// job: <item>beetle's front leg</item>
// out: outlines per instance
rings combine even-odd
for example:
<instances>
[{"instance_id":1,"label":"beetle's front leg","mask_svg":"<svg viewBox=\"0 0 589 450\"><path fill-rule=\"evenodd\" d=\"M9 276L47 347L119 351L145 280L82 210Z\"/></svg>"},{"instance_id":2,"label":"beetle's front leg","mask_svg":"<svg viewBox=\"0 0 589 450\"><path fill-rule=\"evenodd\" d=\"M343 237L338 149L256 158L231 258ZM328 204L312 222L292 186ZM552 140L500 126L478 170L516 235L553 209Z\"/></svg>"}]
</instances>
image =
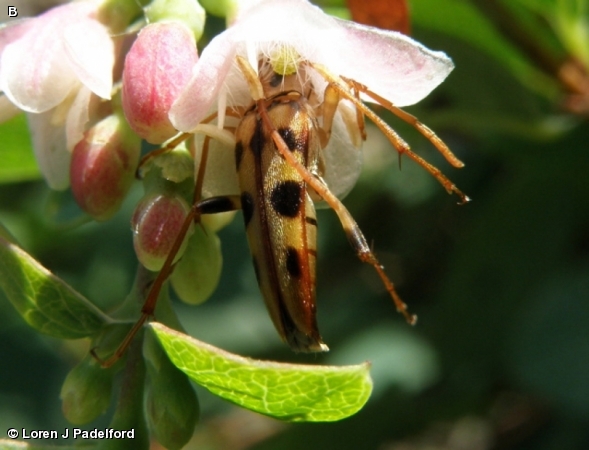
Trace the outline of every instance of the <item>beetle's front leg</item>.
<instances>
[{"instance_id":1,"label":"beetle's front leg","mask_svg":"<svg viewBox=\"0 0 589 450\"><path fill-rule=\"evenodd\" d=\"M320 106L320 114L323 118L323 122L320 135L322 148L326 147L331 137L333 125L333 121L336 113L339 110L341 114L349 136L352 143L355 147L359 148L366 137L364 117L363 113L352 104L341 96L339 91L332 81L325 88L323 101ZM358 93L354 91L354 95L358 97Z\"/></svg>"}]
</instances>

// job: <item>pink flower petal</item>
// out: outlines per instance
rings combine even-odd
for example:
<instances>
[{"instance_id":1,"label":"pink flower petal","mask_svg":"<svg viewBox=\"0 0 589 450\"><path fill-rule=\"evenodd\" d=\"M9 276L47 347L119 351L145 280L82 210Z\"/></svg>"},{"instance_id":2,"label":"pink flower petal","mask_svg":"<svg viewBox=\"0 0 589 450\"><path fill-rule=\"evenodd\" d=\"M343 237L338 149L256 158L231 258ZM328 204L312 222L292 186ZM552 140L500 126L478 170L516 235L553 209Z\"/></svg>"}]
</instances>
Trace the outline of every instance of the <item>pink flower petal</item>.
<instances>
[{"instance_id":1,"label":"pink flower petal","mask_svg":"<svg viewBox=\"0 0 589 450\"><path fill-rule=\"evenodd\" d=\"M97 3L92 1L80 1L67 4L50 10L41 16L28 20L14 31L10 28L3 40L11 42L4 47L0 61L0 88L13 103L25 111L36 113L45 112L61 103L73 90L79 86L78 78L87 83L88 76L84 77L76 73L66 55L63 36L68 27L75 26L88 20L88 17L96 11ZM98 48L97 61L91 65L85 64L86 72L94 72L98 64L104 64L103 47ZM93 31L99 23L94 21L94 25L89 28L88 34L91 38L97 34ZM106 69L102 68L97 75L93 73L92 78L102 80L102 74ZM87 38L81 42L96 44L95 40ZM105 89L101 83L97 88L102 94ZM87 55L94 53L87 48ZM17 34L21 34L20 38L14 39Z\"/></svg>"},{"instance_id":2,"label":"pink flower petal","mask_svg":"<svg viewBox=\"0 0 589 450\"><path fill-rule=\"evenodd\" d=\"M59 31L51 27L41 27L34 33L28 33L20 39L6 46L0 60L0 87L11 101L21 109L30 112L37 113L44 112L56 106L66 98L76 83L76 78L64 56L61 41L54 36Z\"/></svg>"},{"instance_id":3,"label":"pink flower petal","mask_svg":"<svg viewBox=\"0 0 589 450\"><path fill-rule=\"evenodd\" d=\"M0 88L14 104L25 111L37 113L46 111L56 106L66 98L77 83L76 77L65 56L61 35L68 24L75 23L82 18L86 17L96 9L96 2L74 2L55 8L36 18L27 20L25 28L16 29L15 34L29 31L16 40L5 46L0 61Z\"/></svg>"},{"instance_id":4,"label":"pink flower petal","mask_svg":"<svg viewBox=\"0 0 589 450\"><path fill-rule=\"evenodd\" d=\"M103 99L110 99L113 81L112 76L114 61L114 44L105 27L95 20L89 19L83 19L68 25L63 31L64 48L70 64L77 78L94 93Z\"/></svg>"},{"instance_id":5,"label":"pink flower petal","mask_svg":"<svg viewBox=\"0 0 589 450\"><path fill-rule=\"evenodd\" d=\"M6 23L0 25L0 54L7 45L13 42L21 37L29 31L34 25L34 20L30 19L24 19L20 20L17 20Z\"/></svg>"},{"instance_id":6,"label":"pink flower petal","mask_svg":"<svg viewBox=\"0 0 589 450\"><path fill-rule=\"evenodd\" d=\"M235 27L239 30L235 39L238 42L255 43L259 52L267 54L278 44L296 49L302 59L323 65L335 75L340 75L356 80L398 106L406 106L420 101L442 82L453 68L452 62L444 53L432 51L415 41L397 32L383 30L333 18L327 15L319 8L310 4L307 0L265 0L248 9L238 17ZM289 21L275 21L274 17L288 17Z\"/></svg>"},{"instance_id":7,"label":"pink flower petal","mask_svg":"<svg viewBox=\"0 0 589 450\"><path fill-rule=\"evenodd\" d=\"M432 51L415 41L400 33L378 29L338 19L338 23L347 30L345 39L332 43L331 47L338 60L334 62L340 70L339 74L355 80L368 87L397 106L405 106L415 104L425 97L446 78L454 67L453 63L444 53Z\"/></svg>"},{"instance_id":8,"label":"pink flower petal","mask_svg":"<svg viewBox=\"0 0 589 450\"><path fill-rule=\"evenodd\" d=\"M357 81L398 106L404 106L416 103L430 93L449 73L453 67L452 61L443 53L431 51L415 41L403 35L336 19L327 15L306 0L261 0L241 10L233 26L214 39L204 51L199 62L195 67L191 81L172 107L170 115L173 124L182 131L192 131L203 118L214 109L219 95L226 91L230 105L247 105L251 100L242 76L233 62L236 54L253 61L262 55L271 56L274 51L283 47L295 49L301 59L322 65L334 75L341 75ZM317 82L315 89L320 98L323 91ZM289 20L275 20L286 16Z\"/></svg>"},{"instance_id":9,"label":"pink flower petal","mask_svg":"<svg viewBox=\"0 0 589 450\"><path fill-rule=\"evenodd\" d=\"M169 116L172 123L177 130L190 132L204 119L211 108L216 102L223 83L234 62L236 49L232 37L232 29L229 29L211 41L204 50L198 62L194 67L192 77L190 81L173 104L170 110Z\"/></svg>"}]
</instances>

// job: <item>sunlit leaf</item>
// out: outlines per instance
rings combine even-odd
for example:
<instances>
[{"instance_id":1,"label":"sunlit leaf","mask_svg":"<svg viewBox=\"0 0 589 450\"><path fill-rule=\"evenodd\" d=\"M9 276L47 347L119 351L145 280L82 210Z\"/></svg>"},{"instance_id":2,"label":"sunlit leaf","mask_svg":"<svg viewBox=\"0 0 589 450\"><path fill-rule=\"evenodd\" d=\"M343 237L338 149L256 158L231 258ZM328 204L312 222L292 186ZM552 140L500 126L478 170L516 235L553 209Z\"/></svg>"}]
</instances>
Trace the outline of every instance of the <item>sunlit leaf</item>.
<instances>
[{"instance_id":1,"label":"sunlit leaf","mask_svg":"<svg viewBox=\"0 0 589 450\"><path fill-rule=\"evenodd\" d=\"M51 273L28 254L16 245L0 237L0 284L7 297L29 325L41 332L59 338L74 339L88 336L95 333L104 324L110 320L102 312L63 281Z\"/></svg>"},{"instance_id":2,"label":"sunlit leaf","mask_svg":"<svg viewBox=\"0 0 589 450\"><path fill-rule=\"evenodd\" d=\"M151 326L172 362L192 379L218 396L251 410L285 420L294 422L311 421L338 421L359 411L369 398L372 388L368 363L352 366L325 366L297 365L255 360L232 354L168 328L158 323L152 323Z\"/></svg>"},{"instance_id":3,"label":"sunlit leaf","mask_svg":"<svg viewBox=\"0 0 589 450\"><path fill-rule=\"evenodd\" d=\"M589 49L587 45L589 37L589 7L587 1L583 0L562 0L557 2L555 28L568 51L574 56L583 62L585 67L589 66Z\"/></svg>"}]
</instances>

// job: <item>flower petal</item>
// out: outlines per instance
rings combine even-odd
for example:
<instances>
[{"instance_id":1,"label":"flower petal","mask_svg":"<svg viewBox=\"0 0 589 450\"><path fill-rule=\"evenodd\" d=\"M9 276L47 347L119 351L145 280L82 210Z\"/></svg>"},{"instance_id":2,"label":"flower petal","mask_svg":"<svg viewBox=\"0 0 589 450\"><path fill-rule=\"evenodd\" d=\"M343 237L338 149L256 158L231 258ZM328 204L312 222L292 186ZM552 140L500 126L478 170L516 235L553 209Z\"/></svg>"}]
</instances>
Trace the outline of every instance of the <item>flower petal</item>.
<instances>
[{"instance_id":1,"label":"flower petal","mask_svg":"<svg viewBox=\"0 0 589 450\"><path fill-rule=\"evenodd\" d=\"M91 92L87 87L83 86L78 91L78 92L68 111L65 124L66 147L69 152L83 139L86 125L89 121L89 107L91 96Z\"/></svg>"},{"instance_id":2,"label":"flower petal","mask_svg":"<svg viewBox=\"0 0 589 450\"><path fill-rule=\"evenodd\" d=\"M28 20L14 31L7 31L9 40L19 33L27 31L24 35L4 47L0 61L0 88L14 104L25 111L38 113L47 111L62 102L70 93L77 80L66 58L61 37L63 31L68 25L86 17L96 9L96 3L87 1L70 3L53 9L36 18Z\"/></svg>"},{"instance_id":3,"label":"flower petal","mask_svg":"<svg viewBox=\"0 0 589 450\"><path fill-rule=\"evenodd\" d=\"M340 70L335 74L345 76L359 82L397 106L406 106L416 103L425 97L446 78L454 67L452 60L442 52L431 51L419 43L400 33L370 27L347 21L336 20L346 31L345 39L331 43L334 59L329 67L332 70Z\"/></svg>"},{"instance_id":4,"label":"flower petal","mask_svg":"<svg viewBox=\"0 0 589 450\"><path fill-rule=\"evenodd\" d=\"M223 83L233 64L235 56L235 44L233 40L233 29L228 29L212 40L204 50L198 62L194 67L192 78L183 90L170 109L169 118L176 129L187 132L192 131L206 116L216 102Z\"/></svg>"},{"instance_id":5,"label":"flower petal","mask_svg":"<svg viewBox=\"0 0 589 450\"><path fill-rule=\"evenodd\" d=\"M33 33L28 33L20 39L6 46L0 60L0 87L9 99L22 110L37 113L44 112L56 106L64 100L76 83L75 76L64 57L63 48L59 39L55 39L55 34L59 31L52 26L40 27Z\"/></svg>"},{"instance_id":6,"label":"flower petal","mask_svg":"<svg viewBox=\"0 0 589 450\"><path fill-rule=\"evenodd\" d=\"M69 184L69 179L70 153L66 148L64 126L53 126L52 121L53 109L46 112L38 114L28 114L29 125L31 132L34 151L39 166L50 188L57 190L63 190L67 188Z\"/></svg>"},{"instance_id":7,"label":"flower petal","mask_svg":"<svg viewBox=\"0 0 589 450\"><path fill-rule=\"evenodd\" d=\"M267 53L278 44L290 46L297 50L302 59L325 66L332 73L350 78L368 87L397 106L406 106L416 103L426 96L445 79L454 66L452 62L444 53L432 51L403 34L362 25L328 16L319 8L310 4L307 0L266 0L248 9L238 17L236 24L236 41L247 42L250 47L253 41L262 53ZM288 17L288 21L275 20L276 17Z\"/></svg>"},{"instance_id":8,"label":"flower petal","mask_svg":"<svg viewBox=\"0 0 589 450\"><path fill-rule=\"evenodd\" d=\"M110 99L113 81L112 76L114 61L114 44L105 27L95 20L89 19L78 20L75 24L69 24L63 31L64 48L70 64L77 78L93 92L104 99Z\"/></svg>"},{"instance_id":9,"label":"flower petal","mask_svg":"<svg viewBox=\"0 0 589 450\"><path fill-rule=\"evenodd\" d=\"M17 20L0 24L0 54L7 45L15 41L21 37L31 29L34 25L34 20L30 19L23 19Z\"/></svg>"},{"instance_id":10,"label":"flower petal","mask_svg":"<svg viewBox=\"0 0 589 450\"><path fill-rule=\"evenodd\" d=\"M321 157L323 158L324 172L322 177L333 194L342 199L349 193L354 186L362 170L363 158L363 153L361 147L362 141L358 142L359 146L355 146L352 141L341 113L341 104L334 118L331 138L328 144L321 152ZM316 207L327 207L326 202L319 202Z\"/></svg>"},{"instance_id":11,"label":"flower petal","mask_svg":"<svg viewBox=\"0 0 589 450\"><path fill-rule=\"evenodd\" d=\"M239 195L240 192L237 175L235 168L235 158L234 145L230 146L216 139L211 139L209 146L209 151L202 189L202 198L225 195ZM192 148L196 165L195 169L195 173L197 173L201 161L204 135L197 133L193 141Z\"/></svg>"}]
</instances>

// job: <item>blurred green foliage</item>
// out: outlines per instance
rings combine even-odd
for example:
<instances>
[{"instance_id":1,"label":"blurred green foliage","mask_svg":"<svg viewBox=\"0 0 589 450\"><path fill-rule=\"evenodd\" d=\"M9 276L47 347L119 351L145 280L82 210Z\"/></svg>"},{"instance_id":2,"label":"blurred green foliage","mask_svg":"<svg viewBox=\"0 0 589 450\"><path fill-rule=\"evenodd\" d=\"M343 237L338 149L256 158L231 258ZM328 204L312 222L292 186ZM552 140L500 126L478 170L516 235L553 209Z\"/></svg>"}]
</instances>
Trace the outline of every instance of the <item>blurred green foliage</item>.
<instances>
[{"instance_id":1,"label":"blurred green foliage","mask_svg":"<svg viewBox=\"0 0 589 450\"><path fill-rule=\"evenodd\" d=\"M404 158L399 171L395 151L376 137L366 144L366 169L359 183L345 201L411 309L419 315L418 325L411 329L396 313L372 269L357 262L332 211L319 211L318 307L320 328L332 352L318 356L294 355L278 340L258 291L240 218L220 233L225 262L219 289L207 303L197 307L175 304L186 332L202 340L242 355L293 362L339 364L373 363L374 393L366 407L356 415L339 423L288 425L237 409L198 389L202 420L188 448L225 449L444 449L584 450L589 446L589 129L586 118L589 113L589 8L587 0L410 0L414 38L433 49L443 50L453 58L457 69L426 101L407 109L436 131L467 165L459 171L450 168L422 137L384 111L380 112L418 152L442 169L474 201L459 207L428 175ZM112 221L73 229L54 212L76 208L68 195L49 194L42 182L31 182L30 154L26 156L21 182L4 177L0 192L0 220L28 251L107 312L130 290L135 264L128 224L132 208L140 194L136 192ZM0 296L3 321L0 335L0 434L9 428L62 429L68 426L60 411L59 391L66 374L88 351L88 343L44 338L28 327L5 298ZM3 171L13 154L7 145L0 152ZM209 18L205 34L222 28L222 21ZM26 129L14 127L15 140L26 142ZM106 427L109 414L91 425ZM334 1L324 6L343 7L342 2Z\"/></svg>"}]
</instances>

